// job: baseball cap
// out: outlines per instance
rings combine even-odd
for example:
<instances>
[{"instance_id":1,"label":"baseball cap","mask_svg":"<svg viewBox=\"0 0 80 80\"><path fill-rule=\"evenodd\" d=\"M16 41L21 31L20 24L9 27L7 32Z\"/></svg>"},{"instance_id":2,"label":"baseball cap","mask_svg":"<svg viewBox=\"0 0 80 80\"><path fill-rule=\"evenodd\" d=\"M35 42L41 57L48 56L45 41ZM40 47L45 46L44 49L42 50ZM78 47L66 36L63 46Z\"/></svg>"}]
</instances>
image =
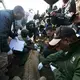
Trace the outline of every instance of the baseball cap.
<instances>
[{"instance_id":1,"label":"baseball cap","mask_svg":"<svg viewBox=\"0 0 80 80\"><path fill-rule=\"evenodd\" d=\"M74 36L72 35L76 35L75 31L71 28L70 27L66 27L62 26L57 28L56 29L55 36L54 37L49 43L49 45L53 46L60 42L62 38Z\"/></svg>"}]
</instances>

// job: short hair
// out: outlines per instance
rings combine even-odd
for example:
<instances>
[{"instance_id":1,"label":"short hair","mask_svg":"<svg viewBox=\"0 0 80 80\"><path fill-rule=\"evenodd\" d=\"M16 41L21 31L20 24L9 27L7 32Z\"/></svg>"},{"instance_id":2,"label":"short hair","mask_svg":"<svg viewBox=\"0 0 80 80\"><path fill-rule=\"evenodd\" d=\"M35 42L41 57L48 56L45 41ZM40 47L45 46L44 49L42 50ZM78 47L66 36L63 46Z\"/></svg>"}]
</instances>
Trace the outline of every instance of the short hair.
<instances>
[{"instance_id":1,"label":"short hair","mask_svg":"<svg viewBox=\"0 0 80 80\"><path fill-rule=\"evenodd\" d=\"M46 31L51 30L49 31L56 30L56 28L54 27L50 27L50 26L46 28Z\"/></svg>"},{"instance_id":2,"label":"short hair","mask_svg":"<svg viewBox=\"0 0 80 80\"><path fill-rule=\"evenodd\" d=\"M23 37L27 37L27 36L29 33L30 32L26 29L23 29L21 32L21 36Z\"/></svg>"},{"instance_id":3,"label":"short hair","mask_svg":"<svg viewBox=\"0 0 80 80\"><path fill-rule=\"evenodd\" d=\"M19 13L23 15L25 15L25 12L22 6L15 6L13 10L14 15L15 14Z\"/></svg>"}]
</instances>

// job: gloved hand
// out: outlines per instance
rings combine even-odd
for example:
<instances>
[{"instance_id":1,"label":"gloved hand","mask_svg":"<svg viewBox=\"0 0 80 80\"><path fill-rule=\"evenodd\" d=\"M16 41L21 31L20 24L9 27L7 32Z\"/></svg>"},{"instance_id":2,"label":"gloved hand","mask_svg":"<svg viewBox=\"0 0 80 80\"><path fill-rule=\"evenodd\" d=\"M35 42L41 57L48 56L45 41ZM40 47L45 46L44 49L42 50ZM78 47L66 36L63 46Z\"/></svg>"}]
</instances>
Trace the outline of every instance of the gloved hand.
<instances>
[{"instance_id":1,"label":"gloved hand","mask_svg":"<svg viewBox=\"0 0 80 80\"><path fill-rule=\"evenodd\" d=\"M55 67L50 64L50 67L53 72L56 68L57 67Z\"/></svg>"},{"instance_id":2,"label":"gloved hand","mask_svg":"<svg viewBox=\"0 0 80 80\"><path fill-rule=\"evenodd\" d=\"M38 70L41 70L43 67L43 65L41 61L38 66Z\"/></svg>"},{"instance_id":3,"label":"gloved hand","mask_svg":"<svg viewBox=\"0 0 80 80\"><path fill-rule=\"evenodd\" d=\"M8 55L12 55L13 53L12 49L11 51L10 49L7 53Z\"/></svg>"}]
</instances>

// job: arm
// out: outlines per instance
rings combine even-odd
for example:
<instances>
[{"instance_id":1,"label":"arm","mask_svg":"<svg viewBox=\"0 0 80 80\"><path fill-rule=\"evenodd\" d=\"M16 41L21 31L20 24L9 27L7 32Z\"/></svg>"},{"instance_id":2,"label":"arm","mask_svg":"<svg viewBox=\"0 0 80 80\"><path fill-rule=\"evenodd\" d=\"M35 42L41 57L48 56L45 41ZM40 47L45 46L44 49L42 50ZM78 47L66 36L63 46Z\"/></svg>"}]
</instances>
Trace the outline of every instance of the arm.
<instances>
[{"instance_id":1,"label":"arm","mask_svg":"<svg viewBox=\"0 0 80 80\"><path fill-rule=\"evenodd\" d=\"M59 51L50 55L46 58L45 59L42 63L43 63L43 65L49 64L50 62L54 62L60 59L64 56L64 52L62 51L63 50Z\"/></svg>"},{"instance_id":2,"label":"arm","mask_svg":"<svg viewBox=\"0 0 80 80\"><path fill-rule=\"evenodd\" d=\"M55 80L66 80L66 77L57 69L56 68L53 72L55 77Z\"/></svg>"},{"instance_id":3,"label":"arm","mask_svg":"<svg viewBox=\"0 0 80 80\"><path fill-rule=\"evenodd\" d=\"M70 2L69 6L70 4L68 13L65 14L65 17L69 19L76 13L76 5L75 0L70 0Z\"/></svg>"},{"instance_id":4,"label":"arm","mask_svg":"<svg viewBox=\"0 0 80 80\"><path fill-rule=\"evenodd\" d=\"M71 3L69 11L75 13L76 13L76 5L75 0L72 0Z\"/></svg>"},{"instance_id":5,"label":"arm","mask_svg":"<svg viewBox=\"0 0 80 80\"><path fill-rule=\"evenodd\" d=\"M80 80L80 58L76 61L77 63L75 70L73 77L73 79L71 80Z\"/></svg>"},{"instance_id":6,"label":"arm","mask_svg":"<svg viewBox=\"0 0 80 80\"><path fill-rule=\"evenodd\" d=\"M11 38L15 38L15 37L19 35L16 33L11 32L13 31L9 31L9 35Z\"/></svg>"}]
</instances>

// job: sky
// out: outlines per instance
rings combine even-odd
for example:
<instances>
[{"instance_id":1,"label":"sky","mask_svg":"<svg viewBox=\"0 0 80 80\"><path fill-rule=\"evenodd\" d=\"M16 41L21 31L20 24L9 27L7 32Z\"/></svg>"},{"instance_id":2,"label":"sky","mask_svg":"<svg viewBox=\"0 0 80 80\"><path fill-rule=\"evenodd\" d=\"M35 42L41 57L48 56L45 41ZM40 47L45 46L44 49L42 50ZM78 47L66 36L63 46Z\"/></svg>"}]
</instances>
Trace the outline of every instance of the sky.
<instances>
[{"instance_id":1,"label":"sky","mask_svg":"<svg viewBox=\"0 0 80 80\"><path fill-rule=\"evenodd\" d=\"M33 9L35 12L36 13L38 9L40 13L40 14L44 12L45 12L45 10L50 6L43 0L4 0L4 2L6 6L7 9L12 9L17 5L21 5L25 10L26 11L30 10L28 9Z\"/></svg>"}]
</instances>

